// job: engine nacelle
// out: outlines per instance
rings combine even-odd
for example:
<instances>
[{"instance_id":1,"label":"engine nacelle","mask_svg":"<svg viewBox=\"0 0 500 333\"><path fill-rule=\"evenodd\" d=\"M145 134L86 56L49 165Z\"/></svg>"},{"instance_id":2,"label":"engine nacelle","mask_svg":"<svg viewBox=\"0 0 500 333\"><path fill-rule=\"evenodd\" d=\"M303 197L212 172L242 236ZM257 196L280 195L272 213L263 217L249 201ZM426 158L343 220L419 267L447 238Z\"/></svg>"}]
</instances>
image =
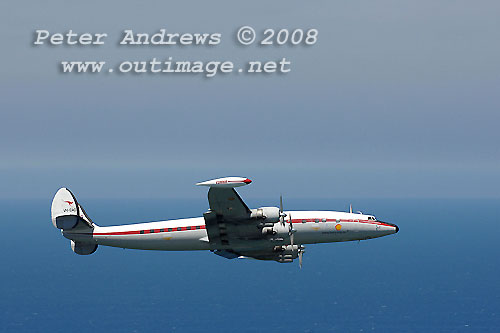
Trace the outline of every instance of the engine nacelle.
<instances>
[{"instance_id":1,"label":"engine nacelle","mask_svg":"<svg viewBox=\"0 0 500 333\"><path fill-rule=\"evenodd\" d=\"M265 236L271 236L276 234L277 233L274 229L273 227L269 227L265 226L267 227L262 228L262 234Z\"/></svg>"},{"instance_id":2,"label":"engine nacelle","mask_svg":"<svg viewBox=\"0 0 500 333\"><path fill-rule=\"evenodd\" d=\"M277 253L276 259L275 260L281 263L287 263L291 262L295 259L298 258L299 250L299 245L288 245L284 246L279 246L275 247L274 251Z\"/></svg>"},{"instance_id":3,"label":"engine nacelle","mask_svg":"<svg viewBox=\"0 0 500 333\"><path fill-rule=\"evenodd\" d=\"M251 213L250 217L256 219L261 219L265 220L266 223L275 223L279 221L280 219L280 213L279 208L275 207L263 207L255 209L251 209Z\"/></svg>"}]
</instances>

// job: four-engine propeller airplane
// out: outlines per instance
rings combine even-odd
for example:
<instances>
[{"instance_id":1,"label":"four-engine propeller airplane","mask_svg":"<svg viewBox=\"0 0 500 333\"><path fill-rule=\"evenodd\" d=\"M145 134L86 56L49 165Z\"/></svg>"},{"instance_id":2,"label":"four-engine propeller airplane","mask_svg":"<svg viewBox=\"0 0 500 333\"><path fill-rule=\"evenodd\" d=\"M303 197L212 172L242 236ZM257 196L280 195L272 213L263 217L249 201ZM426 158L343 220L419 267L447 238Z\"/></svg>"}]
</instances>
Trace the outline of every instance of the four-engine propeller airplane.
<instances>
[{"instance_id":1,"label":"four-engine propeller airplane","mask_svg":"<svg viewBox=\"0 0 500 333\"><path fill-rule=\"evenodd\" d=\"M156 250L210 250L216 254L229 259L238 258L252 258L262 260L272 260L282 263L290 262L298 258L301 267L305 244L336 242L371 239L396 233L400 230L397 225L377 220L374 216L351 212L321 211L283 211L282 199L280 196L280 207L263 207L250 210L233 188L250 184L251 179L240 177L225 177L195 184L210 187L208 193L209 209L202 217L103 227L96 225L88 216L71 191L66 188L59 189L52 202L51 212L53 225L62 231L63 236L71 240L71 247L74 252L81 255L92 254L101 245L133 249Z\"/></svg>"}]
</instances>

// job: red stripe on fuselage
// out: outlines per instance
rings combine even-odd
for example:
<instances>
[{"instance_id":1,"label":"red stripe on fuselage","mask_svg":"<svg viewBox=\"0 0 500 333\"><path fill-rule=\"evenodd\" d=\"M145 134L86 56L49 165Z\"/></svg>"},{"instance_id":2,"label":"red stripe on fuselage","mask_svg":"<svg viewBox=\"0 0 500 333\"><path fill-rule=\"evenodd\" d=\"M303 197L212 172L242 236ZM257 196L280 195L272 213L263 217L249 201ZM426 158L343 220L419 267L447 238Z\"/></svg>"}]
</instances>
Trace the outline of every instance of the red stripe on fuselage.
<instances>
[{"instance_id":1,"label":"red stripe on fuselage","mask_svg":"<svg viewBox=\"0 0 500 333\"><path fill-rule=\"evenodd\" d=\"M362 223L380 225L393 227L393 225L390 225L382 222L370 220L365 220L347 219L340 219L339 218L338 223L345 222L349 222ZM304 223L301 221L312 222L316 222L317 219L319 221L316 223L324 222L322 223L329 222L337 222L337 219L326 219L326 221L323 221L323 219L319 219L310 218L306 219L292 219L292 223Z\"/></svg>"},{"instance_id":2,"label":"red stripe on fuselage","mask_svg":"<svg viewBox=\"0 0 500 333\"><path fill-rule=\"evenodd\" d=\"M131 231L113 232L101 232L93 233L93 235L122 235L141 234L162 233L181 231L198 230L206 229L206 225L200 225L198 226L176 227L167 228L147 229L135 230ZM196 227L200 227L197 230ZM179 231L178 228L182 228ZM171 229L170 231L167 229ZM153 230L153 232L150 231ZM140 232L143 231L143 233Z\"/></svg>"},{"instance_id":3,"label":"red stripe on fuselage","mask_svg":"<svg viewBox=\"0 0 500 333\"><path fill-rule=\"evenodd\" d=\"M166 228L148 229L144 229L128 231L114 232L103 232L91 233L94 235L104 235L108 236L121 235L149 234L154 233L166 233L171 232L182 231L201 230L206 229L206 225L198 225L199 229L196 229L197 226L177 227ZM348 222L363 223L387 226L393 227L394 226L382 222L369 220L341 219L337 223ZM327 219L324 221L320 217L320 219L309 218L307 219L292 219L292 223L304 223L301 221L305 220L307 224L308 222L316 223L316 220L318 220L317 224L321 222L337 222L338 219ZM179 227L182 230L178 230ZM167 229L171 229L170 231ZM163 231L160 230L163 229ZM150 231L153 230L153 232Z\"/></svg>"}]
</instances>

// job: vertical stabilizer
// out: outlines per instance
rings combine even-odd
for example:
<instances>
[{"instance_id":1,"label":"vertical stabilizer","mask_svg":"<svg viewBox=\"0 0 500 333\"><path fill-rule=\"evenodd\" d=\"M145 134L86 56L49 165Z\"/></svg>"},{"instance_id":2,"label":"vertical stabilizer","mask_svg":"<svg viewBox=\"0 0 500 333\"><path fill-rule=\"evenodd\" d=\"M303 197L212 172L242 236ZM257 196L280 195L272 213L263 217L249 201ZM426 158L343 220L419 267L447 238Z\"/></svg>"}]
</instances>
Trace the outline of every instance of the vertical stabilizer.
<instances>
[{"instance_id":1,"label":"vertical stabilizer","mask_svg":"<svg viewBox=\"0 0 500 333\"><path fill-rule=\"evenodd\" d=\"M87 215L84 209L80 206L75 197L69 189L65 188L60 188L55 195L52 202L51 211L52 222L55 227L59 229L68 230L75 228L79 222L91 228L95 227L92 221Z\"/></svg>"},{"instance_id":2,"label":"vertical stabilizer","mask_svg":"<svg viewBox=\"0 0 500 333\"><path fill-rule=\"evenodd\" d=\"M62 230L63 235L67 238L71 240L71 249L77 254L82 255L86 255L94 253L98 246L92 236L93 229L96 226L88 216L82 206L77 201L72 192L66 188L60 188L55 195L52 202L51 211L52 222L55 227Z\"/></svg>"}]
</instances>

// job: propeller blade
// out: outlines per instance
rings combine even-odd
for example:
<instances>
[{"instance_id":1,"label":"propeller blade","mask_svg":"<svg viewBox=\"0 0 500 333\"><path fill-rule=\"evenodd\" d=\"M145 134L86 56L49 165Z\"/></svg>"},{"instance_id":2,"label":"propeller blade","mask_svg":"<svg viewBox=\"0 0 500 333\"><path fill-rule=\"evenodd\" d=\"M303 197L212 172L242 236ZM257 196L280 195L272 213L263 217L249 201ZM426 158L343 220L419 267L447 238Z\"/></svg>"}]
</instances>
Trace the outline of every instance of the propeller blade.
<instances>
[{"instance_id":1,"label":"propeller blade","mask_svg":"<svg viewBox=\"0 0 500 333\"><path fill-rule=\"evenodd\" d=\"M302 268L303 260L303 255L305 251L305 247L303 245L299 245L298 252L299 264L300 268Z\"/></svg>"},{"instance_id":2,"label":"propeller blade","mask_svg":"<svg viewBox=\"0 0 500 333\"><path fill-rule=\"evenodd\" d=\"M291 214L289 214L289 231L290 241L293 248L294 242L294 232L293 227Z\"/></svg>"},{"instance_id":3,"label":"propeller blade","mask_svg":"<svg viewBox=\"0 0 500 333\"><path fill-rule=\"evenodd\" d=\"M288 215L284 213L283 208L283 203L282 196L280 193L280 205L279 210L280 214L280 222L283 227L285 226L285 217Z\"/></svg>"}]
</instances>

